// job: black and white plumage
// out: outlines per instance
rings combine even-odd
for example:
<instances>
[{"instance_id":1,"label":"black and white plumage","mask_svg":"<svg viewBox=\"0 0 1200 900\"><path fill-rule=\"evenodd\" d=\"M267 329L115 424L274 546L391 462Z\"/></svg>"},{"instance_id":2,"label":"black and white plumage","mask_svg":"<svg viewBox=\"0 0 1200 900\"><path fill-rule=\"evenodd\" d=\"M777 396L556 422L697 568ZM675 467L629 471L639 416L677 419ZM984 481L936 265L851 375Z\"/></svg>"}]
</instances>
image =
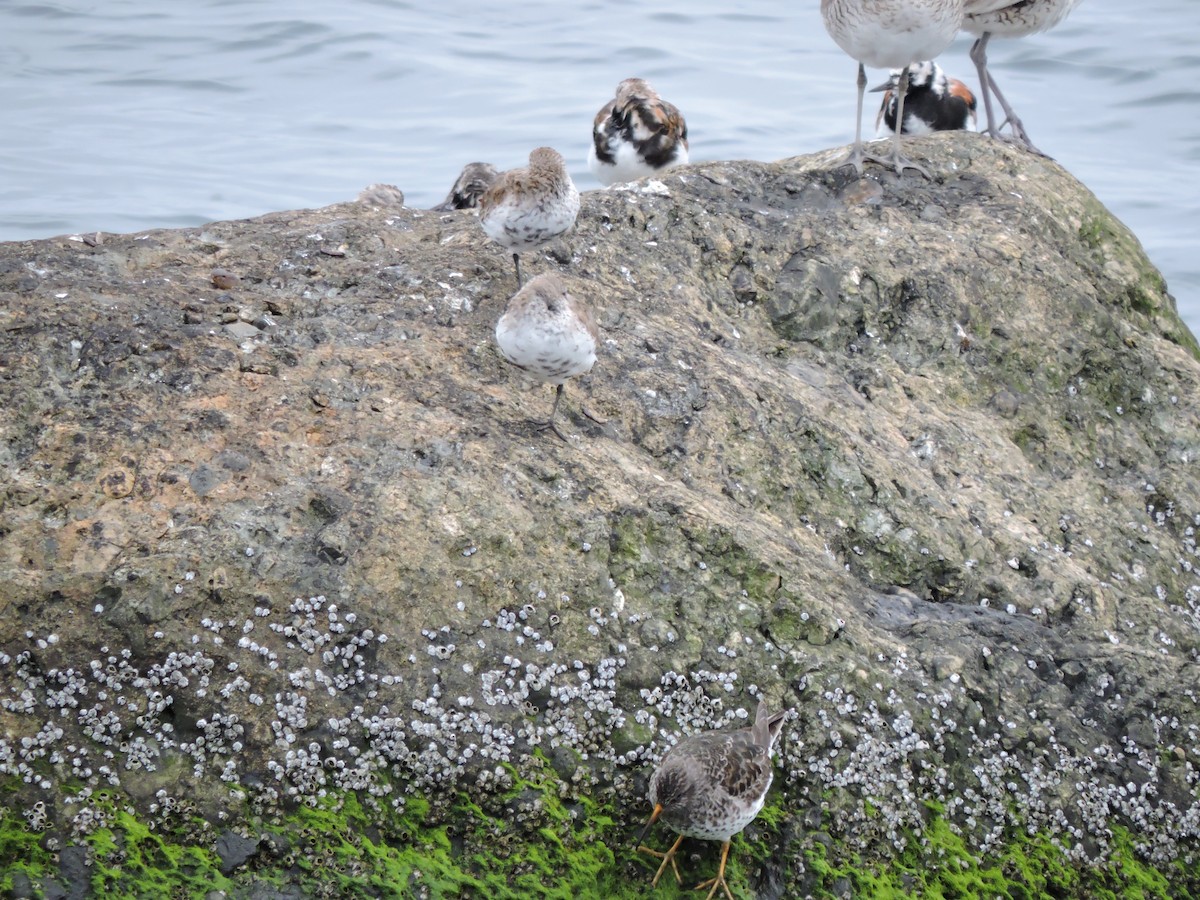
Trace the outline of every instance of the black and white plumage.
<instances>
[{"instance_id":1,"label":"black and white plumage","mask_svg":"<svg viewBox=\"0 0 1200 900\"><path fill-rule=\"evenodd\" d=\"M916 135L928 134L937 131L962 130L976 131L976 98L969 88L960 80L948 76L935 61L922 61L908 66L908 87L904 105L903 134ZM893 70L888 81L872 90L885 92L876 120L877 136L882 137L895 133L898 102L897 92L901 71Z\"/></svg>"},{"instance_id":2,"label":"black and white plumage","mask_svg":"<svg viewBox=\"0 0 1200 900\"><path fill-rule=\"evenodd\" d=\"M645 80L630 77L618 85L615 98L602 107L595 116L588 162L590 170L602 184L607 185L635 180L687 163L689 150L687 125L683 116L674 105L662 99Z\"/></svg>"},{"instance_id":3,"label":"black and white plumage","mask_svg":"<svg viewBox=\"0 0 1200 900\"><path fill-rule=\"evenodd\" d=\"M1001 131L1005 124L1010 125L1013 140L1034 152L1040 153L1029 138L1022 122L1000 91L987 66L987 46L991 37L1021 37L1051 29L1061 23L1082 0L966 0L962 29L978 37L969 53L977 68L987 123L985 130L990 136L1003 139ZM991 100L993 94L1006 115L1004 121L997 123Z\"/></svg>"},{"instance_id":4,"label":"black and white plumage","mask_svg":"<svg viewBox=\"0 0 1200 900\"><path fill-rule=\"evenodd\" d=\"M732 895L724 876L731 838L752 822L762 808L773 777L772 753L787 712L770 713L766 703L759 701L753 726L732 731L707 731L683 739L666 754L650 779L648 796L655 808L641 835L660 819L680 836L665 854L640 845L638 850L663 858L651 884L656 885L667 865L671 865L677 880L683 883L674 858L685 837L722 841L719 870L715 877L698 885L697 890L709 888L708 900L721 888L731 900Z\"/></svg>"},{"instance_id":5,"label":"black and white plumage","mask_svg":"<svg viewBox=\"0 0 1200 900\"><path fill-rule=\"evenodd\" d=\"M496 168L489 163L473 162L465 165L444 201L431 208L437 211L446 211L476 208L482 196L500 174Z\"/></svg>"},{"instance_id":6,"label":"black and white plumage","mask_svg":"<svg viewBox=\"0 0 1200 900\"><path fill-rule=\"evenodd\" d=\"M899 174L906 168L913 168L927 175L924 169L902 155L899 131L893 135L891 155L882 157L868 156L863 146L861 134L862 105L867 82L865 66L903 69L897 88L898 106L901 122L907 89L908 67L911 63L934 58L948 46L961 27L964 0L821 0L821 13L826 29L835 42L858 63L858 98L855 142L847 161L862 175L864 160L868 159L894 166Z\"/></svg>"}]
</instances>

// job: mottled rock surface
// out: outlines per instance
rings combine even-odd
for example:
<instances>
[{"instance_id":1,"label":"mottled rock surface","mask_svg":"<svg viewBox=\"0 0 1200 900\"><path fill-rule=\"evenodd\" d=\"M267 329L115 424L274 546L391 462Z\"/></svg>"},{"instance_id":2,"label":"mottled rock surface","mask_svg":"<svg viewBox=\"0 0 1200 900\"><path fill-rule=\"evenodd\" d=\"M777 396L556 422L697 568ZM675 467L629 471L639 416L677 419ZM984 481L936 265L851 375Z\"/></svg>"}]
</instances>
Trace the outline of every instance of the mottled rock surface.
<instances>
[{"instance_id":1,"label":"mottled rock surface","mask_svg":"<svg viewBox=\"0 0 1200 900\"><path fill-rule=\"evenodd\" d=\"M593 373L568 385L559 421L570 443L535 429L553 394L502 362L491 332L514 286L510 257L487 242L473 215L348 204L189 229L0 244L0 785L7 826L31 837L0 848L40 878L39 855L85 845L92 886L131 889L136 819L199 849L231 896L370 876L371 865L312 855L318 837L277 827L299 805L356 797L367 817L355 840L419 851L427 838L379 823L422 802L421 825L446 835L445 864L481 879L480 852L520 861L553 830L564 856L517 866L518 876L565 885L574 853L609 847L596 880L640 893L652 870L623 847L643 817L648 770L680 731L737 725L758 694L790 708L770 810L735 847L732 882L746 897L869 890L847 867L902 867L918 893L937 853L930 824L947 822L980 866L1033 839L1121 882L1119 862L1136 858L1176 891L1200 890L1200 580L1193 570L1200 513L1200 372L1196 344L1134 237L1060 166L970 134L920 140L935 180L833 168L839 154L690 166L657 181L586 193L576 230L524 264L530 274L557 269L595 309L604 341ZM400 861L401 895L474 896L475 881L441 888ZM695 842L685 878L710 876L716 848Z\"/></svg>"}]
</instances>

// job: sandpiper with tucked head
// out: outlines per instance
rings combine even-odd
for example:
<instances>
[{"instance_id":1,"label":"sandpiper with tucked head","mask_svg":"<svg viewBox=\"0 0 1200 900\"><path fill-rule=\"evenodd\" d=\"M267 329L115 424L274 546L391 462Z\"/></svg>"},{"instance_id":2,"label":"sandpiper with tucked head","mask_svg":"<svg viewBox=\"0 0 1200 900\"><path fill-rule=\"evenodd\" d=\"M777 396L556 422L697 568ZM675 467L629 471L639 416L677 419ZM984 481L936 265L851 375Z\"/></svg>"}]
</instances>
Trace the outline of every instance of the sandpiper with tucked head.
<instances>
[{"instance_id":1,"label":"sandpiper with tucked head","mask_svg":"<svg viewBox=\"0 0 1200 900\"><path fill-rule=\"evenodd\" d=\"M759 701L753 726L732 731L708 731L683 739L667 753L650 779L649 798L654 807L650 818L638 839L660 818L680 836L665 854L640 845L639 851L663 858L651 884L656 885L667 865L671 865L678 882L683 883L674 858L685 837L723 841L718 875L697 886L697 890L709 888L708 900L722 887L729 900L734 900L724 875L732 837L743 830L760 812L773 777L772 754L786 711L772 714L764 701Z\"/></svg>"},{"instance_id":2,"label":"sandpiper with tucked head","mask_svg":"<svg viewBox=\"0 0 1200 900\"><path fill-rule=\"evenodd\" d=\"M646 81L638 78L627 78L618 85L615 98L602 107L595 116L588 162L591 171L602 184L607 185L635 180L687 163L689 150L687 125L683 116L674 105L662 99Z\"/></svg>"},{"instance_id":3,"label":"sandpiper with tucked head","mask_svg":"<svg viewBox=\"0 0 1200 900\"><path fill-rule=\"evenodd\" d=\"M497 323L495 333L497 345L505 359L543 382L557 385L554 403L548 421L538 424L540 428L548 428L564 440L568 440L554 423L566 379L588 372L594 366L599 335L592 313L584 302L570 293L562 279L555 273L545 273L533 278L512 296L506 310Z\"/></svg>"},{"instance_id":4,"label":"sandpiper with tucked head","mask_svg":"<svg viewBox=\"0 0 1200 900\"><path fill-rule=\"evenodd\" d=\"M936 131L959 130L974 131L976 126L976 97L962 81L948 76L935 61L922 61L908 66L908 87L904 107L903 134L920 135ZM896 129L898 97L897 92L901 71L893 70L888 81L872 90L885 92L876 122L878 136L892 135Z\"/></svg>"},{"instance_id":5,"label":"sandpiper with tucked head","mask_svg":"<svg viewBox=\"0 0 1200 900\"><path fill-rule=\"evenodd\" d=\"M519 257L520 251L537 247L563 234L573 226L580 208L580 196L567 171L564 159L555 149L541 146L530 153L528 166L502 172L480 198L479 211L481 227L490 239L513 252L518 288L522 285Z\"/></svg>"},{"instance_id":6,"label":"sandpiper with tucked head","mask_svg":"<svg viewBox=\"0 0 1200 900\"><path fill-rule=\"evenodd\" d=\"M483 194L499 176L497 169L490 164L482 162L471 162L464 167L446 198L432 209L438 211L446 211L476 208Z\"/></svg>"},{"instance_id":7,"label":"sandpiper with tucked head","mask_svg":"<svg viewBox=\"0 0 1200 900\"><path fill-rule=\"evenodd\" d=\"M1013 139L1031 151L1041 153L1031 142L1021 121L998 88L987 67L987 45L991 36L1020 37L1054 28L1076 7L1081 0L966 0L962 29L978 37L969 53L977 68L987 121L986 131L991 137L1002 138L1001 129L1005 123L1011 126ZM1002 108L1006 119L997 125L990 98L993 93Z\"/></svg>"},{"instance_id":8,"label":"sandpiper with tucked head","mask_svg":"<svg viewBox=\"0 0 1200 900\"><path fill-rule=\"evenodd\" d=\"M357 197L357 202L368 206L383 207L394 207L399 208L404 206L405 198L402 190L394 185L383 183L373 183L364 188Z\"/></svg>"},{"instance_id":9,"label":"sandpiper with tucked head","mask_svg":"<svg viewBox=\"0 0 1200 900\"><path fill-rule=\"evenodd\" d=\"M821 12L826 29L837 44L858 63L858 95L855 143L847 160L862 175L864 160L868 159L894 166L899 174L906 168L913 168L929 176L925 169L902 156L899 132L894 133L891 156L877 157L865 153L861 137L862 105L867 82L865 66L902 69L897 91L899 119L904 122L904 104L907 91L908 67L911 63L934 58L948 46L961 26L963 14L963 0L821 0Z\"/></svg>"}]
</instances>

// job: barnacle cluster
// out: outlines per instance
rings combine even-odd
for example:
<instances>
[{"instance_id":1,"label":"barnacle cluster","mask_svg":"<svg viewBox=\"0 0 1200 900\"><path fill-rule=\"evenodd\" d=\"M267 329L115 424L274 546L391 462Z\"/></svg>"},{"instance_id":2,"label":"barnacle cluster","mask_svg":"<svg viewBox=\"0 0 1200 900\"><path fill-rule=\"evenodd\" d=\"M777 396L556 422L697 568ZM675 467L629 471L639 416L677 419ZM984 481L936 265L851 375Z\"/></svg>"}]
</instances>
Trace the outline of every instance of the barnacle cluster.
<instances>
[{"instance_id":1,"label":"barnacle cluster","mask_svg":"<svg viewBox=\"0 0 1200 900\"><path fill-rule=\"evenodd\" d=\"M931 807L982 857L1002 849L1015 830L1044 837L1066 858L1085 865L1112 857L1114 823L1129 829L1139 856L1153 864L1195 863L1200 837L1200 729L1192 687L1114 742L1098 722L1122 720L1129 685L1103 666L1080 672L1014 639L979 644L975 658L876 649L859 627L814 606L779 608L799 621L793 632L772 626L771 637L730 617L722 642L687 660L688 623L653 614L612 585L607 600L588 606L547 588L470 621L475 601L464 590L449 623L430 621L413 633L394 634L345 602L315 595L278 606L260 597L247 615L188 619L186 612L130 646L67 647L57 634L25 633L26 645L0 651L0 777L19 781L24 827L62 847L112 827L125 814L171 828L206 820L245 830L244 812L278 822L296 807L320 812L352 795L368 816L403 815L411 802L442 823L464 810L454 799L469 795L491 841L500 841L505 820L533 829L550 827L545 797L527 787L552 769L562 799L601 805L628 822L643 816L644 777L683 733L740 726L758 696L794 707L779 748L780 772L773 804L834 836L846 850L869 858L928 846ZM1056 722L1039 696L1063 669L1074 681L1075 694L1092 697L1077 724ZM1011 702L980 700L982 671L1002 672ZM1044 612L1011 608L982 614L1042 623ZM1196 621L1198 600L1190 596L1171 607L1183 624ZM1096 740L1081 753L1078 729L1095 728ZM205 824L190 839L212 843L216 833ZM814 617L831 620L820 633L808 627ZM744 590L731 607L757 603ZM848 659L837 642L852 633ZM575 828L571 815L553 827Z\"/></svg>"}]
</instances>

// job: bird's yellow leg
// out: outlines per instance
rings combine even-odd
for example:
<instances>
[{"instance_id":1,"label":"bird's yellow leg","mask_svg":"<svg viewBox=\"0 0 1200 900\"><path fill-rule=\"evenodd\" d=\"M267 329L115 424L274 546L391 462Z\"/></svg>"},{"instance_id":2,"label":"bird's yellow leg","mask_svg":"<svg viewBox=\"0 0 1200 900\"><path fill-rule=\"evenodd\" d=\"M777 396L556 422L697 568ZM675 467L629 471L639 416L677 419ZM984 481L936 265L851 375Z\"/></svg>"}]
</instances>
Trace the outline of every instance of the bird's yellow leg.
<instances>
[{"instance_id":1,"label":"bird's yellow leg","mask_svg":"<svg viewBox=\"0 0 1200 900\"><path fill-rule=\"evenodd\" d=\"M731 842L725 841L722 846L721 856L718 874L713 878L697 885L696 890L710 889L705 900L712 900L718 888L723 888L728 900L734 900L733 896L727 883L724 875Z\"/></svg>"},{"instance_id":2,"label":"bird's yellow leg","mask_svg":"<svg viewBox=\"0 0 1200 900\"><path fill-rule=\"evenodd\" d=\"M675 859L676 852L685 837L681 834L666 853L654 850L644 845L637 847L638 851L663 859L652 881L652 887L656 887L659 880L668 863L672 866L678 884L683 884Z\"/></svg>"}]
</instances>

